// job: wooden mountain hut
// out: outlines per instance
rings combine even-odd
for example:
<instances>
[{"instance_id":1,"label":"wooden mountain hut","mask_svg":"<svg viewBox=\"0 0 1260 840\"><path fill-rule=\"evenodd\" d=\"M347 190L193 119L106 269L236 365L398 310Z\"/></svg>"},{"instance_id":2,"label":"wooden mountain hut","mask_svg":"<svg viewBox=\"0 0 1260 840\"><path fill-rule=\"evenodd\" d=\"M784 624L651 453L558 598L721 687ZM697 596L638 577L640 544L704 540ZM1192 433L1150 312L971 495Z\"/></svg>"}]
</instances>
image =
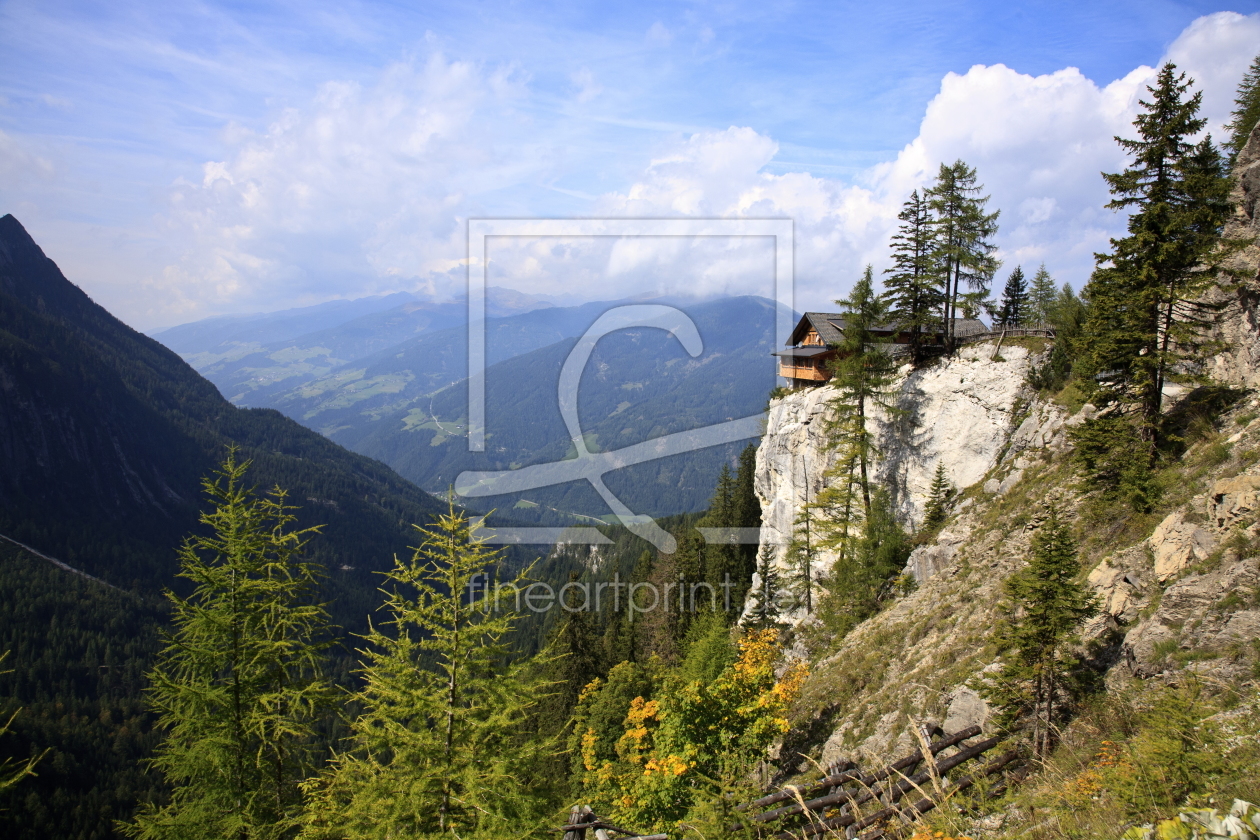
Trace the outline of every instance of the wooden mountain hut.
<instances>
[{"instance_id":1,"label":"wooden mountain hut","mask_svg":"<svg viewBox=\"0 0 1260 840\"><path fill-rule=\"evenodd\" d=\"M772 354L778 358L778 374L785 379L790 388L824 384L833 376L829 362L837 356L837 346L841 340L847 317L839 313L805 312L791 334L785 348ZM872 333L890 342L890 351L896 356L908 351L910 335L900 332L894 323L875 327ZM988 333L989 327L977 319L955 319L954 326L955 336ZM931 343L939 346L943 338L938 334Z\"/></svg>"}]
</instances>

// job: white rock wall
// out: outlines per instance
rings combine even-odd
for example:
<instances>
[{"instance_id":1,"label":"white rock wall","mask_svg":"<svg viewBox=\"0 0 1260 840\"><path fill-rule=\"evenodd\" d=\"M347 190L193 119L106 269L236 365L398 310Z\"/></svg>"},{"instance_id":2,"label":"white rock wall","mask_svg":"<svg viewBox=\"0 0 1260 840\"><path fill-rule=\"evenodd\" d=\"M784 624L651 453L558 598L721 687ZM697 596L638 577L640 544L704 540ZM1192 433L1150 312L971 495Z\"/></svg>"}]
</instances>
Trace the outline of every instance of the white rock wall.
<instances>
[{"instance_id":1,"label":"white rock wall","mask_svg":"<svg viewBox=\"0 0 1260 840\"><path fill-rule=\"evenodd\" d=\"M947 478L961 490L983 479L1011 441L1016 403L1028 397L1025 382L1030 363L1028 349L1006 345L995 360L993 342L966 347L955 356L924 369L903 374L895 400L905 413L898 417L875 416L871 421L882 453L875 470L876 478L890 488L903 521L914 526L921 522L930 486L938 463L944 463ZM823 486L823 475L832 459L823 451L825 416L835 389L820 387L796 392L771 403L767 429L757 453L755 488L762 506L762 541L775 546L776 558L782 562L795 517L807 498L812 500ZM1022 438L1059 430L1060 419L1051 431L1038 415ZM828 569L832 558L818 557L819 572Z\"/></svg>"}]
</instances>

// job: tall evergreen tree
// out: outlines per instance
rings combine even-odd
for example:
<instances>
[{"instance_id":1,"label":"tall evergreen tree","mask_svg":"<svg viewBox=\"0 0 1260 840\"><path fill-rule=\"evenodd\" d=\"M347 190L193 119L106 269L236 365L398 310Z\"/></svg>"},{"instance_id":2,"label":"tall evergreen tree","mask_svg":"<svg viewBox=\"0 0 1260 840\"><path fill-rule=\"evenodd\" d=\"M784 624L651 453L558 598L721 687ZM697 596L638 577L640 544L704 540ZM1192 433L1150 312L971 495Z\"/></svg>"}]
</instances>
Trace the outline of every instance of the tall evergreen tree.
<instances>
[{"instance_id":1,"label":"tall evergreen tree","mask_svg":"<svg viewBox=\"0 0 1260 840\"><path fill-rule=\"evenodd\" d=\"M996 247L991 238L996 234L999 211L987 214L984 209L990 197L980 195L983 188L978 184L976 170L960 160L951 165L941 164L936 183L926 191L928 206L934 216L936 250L935 257L943 283L942 315L945 323L946 347L954 348L954 320L958 315L961 302L974 309L988 292L989 285L1000 264L993 255ZM961 301L964 284L974 293L971 302Z\"/></svg>"},{"instance_id":2,"label":"tall evergreen tree","mask_svg":"<svg viewBox=\"0 0 1260 840\"><path fill-rule=\"evenodd\" d=\"M1043 263L1039 268L1032 282L1029 292L1029 319L1033 324L1046 325L1051 321L1051 314L1057 295L1057 291L1054 280Z\"/></svg>"},{"instance_id":3,"label":"tall evergreen tree","mask_svg":"<svg viewBox=\"0 0 1260 840\"><path fill-rule=\"evenodd\" d=\"M949 500L954 489L946 476L944 462L938 462L930 489L925 511L924 528L931 529L941 525L947 516Z\"/></svg>"},{"instance_id":4,"label":"tall evergreen tree","mask_svg":"<svg viewBox=\"0 0 1260 840\"><path fill-rule=\"evenodd\" d=\"M1097 405L1116 402L1133 406L1140 419L1139 435L1147 445L1147 460L1154 459L1164 386L1174 368L1198 356L1215 309L1200 296L1217 274L1222 251L1217 249L1220 232L1229 214L1229 187L1221 158L1208 138L1195 145L1190 140L1206 123L1198 114L1202 94L1187 95L1191 82L1169 62L1160 70L1135 124L1139 135L1137 140L1117 139L1133 157L1132 165L1120 173L1104 174L1114 196L1109 208L1132 211L1128 221L1128 236L1111 240L1112 252L1096 255L1099 263L1085 291L1091 307L1082 331L1082 372L1094 376L1091 397Z\"/></svg>"},{"instance_id":5,"label":"tall evergreen tree","mask_svg":"<svg viewBox=\"0 0 1260 840\"><path fill-rule=\"evenodd\" d=\"M860 523L870 516L872 504L871 468L878 449L868 423L871 412L878 409L889 415L899 413L891 398L896 366L888 351L888 340L877 334L876 327L886 323L888 316L887 302L874 292L872 269L868 266L863 276L855 285L848 298L839 301L846 323L833 367L834 373L830 383L837 393L831 401L826 428L828 449L836 453L833 465L824 475L824 487L812 505L818 512L818 544L834 551L842 560L848 553L850 543L861 535Z\"/></svg>"},{"instance_id":6,"label":"tall evergreen tree","mask_svg":"<svg viewBox=\"0 0 1260 840\"><path fill-rule=\"evenodd\" d=\"M301 559L308 535L316 529L291 530L294 515L279 487L263 499L243 484L249 462L237 462L234 449L216 475L202 483L213 508L200 517L212 534L187 538L179 552L180 576L193 583L191 596L166 595L172 604L174 632L151 675L150 701L168 735L152 763L173 787L169 805L143 807L126 833L139 838L282 838L295 836L303 806L299 784L311 774L318 755L316 734L331 701L331 688L323 676L322 655L330 631L324 607L313 602L317 571Z\"/></svg>"},{"instance_id":7,"label":"tall evergreen tree","mask_svg":"<svg viewBox=\"0 0 1260 840\"><path fill-rule=\"evenodd\" d=\"M548 746L546 740L524 730L543 691L524 676L524 666L508 666L504 640L516 619L516 594L528 584L523 577L488 592L485 575L499 563L499 556L478 539L466 516L452 507L424 536L421 546L386 573L387 632L376 626L366 635L364 686L354 699L363 712L353 721L351 749L337 756L325 776L311 785L305 837L365 840L382 837L453 836L519 836L528 832L538 815L533 809L550 807L543 796L531 796L528 786L541 784L536 768Z\"/></svg>"},{"instance_id":8,"label":"tall evergreen tree","mask_svg":"<svg viewBox=\"0 0 1260 840\"><path fill-rule=\"evenodd\" d=\"M544 672L552 694L540 716L549 733L560 733L568 722L582 689L593 679L604 673L600 640L597 635L592 612L591 585L575 572L570 574L568 584L563 587L558 599L562 606L558 622L547 649L549 656Z\"/></svg>"},{"instance_id":9,"label":"tall evergreen tree","mask_svg":"<svg viewBox=\"0 0 1260 840\"><path fill-rule=\"evenodd\" d=\"M1007 725L1023 720L1030 730L1035 753L1043 758L1048 754L1056 723L1073 693L1072 672L1076 664L1070 648L1081 625L1097 611L1097 600L1090 589L1079 580L1081 570L1074 542L1057 509L1051 508L1034 538L1030 563L1007 580L1004 588L1009 601L1004 605L1005 617L993 637L1004 654L1003 666L986 691L1002 710Z\"/></svg>"},{"instance_id":10,"label":"tall evergreen tree","mask_svg":"<svg viewBox=\"0 0 1260 840\"><path fill-rule=\"evenodd\" d=\"M893 266L886 270L884 282L890 307L889 317L903 335L909 335L912 362L916 367L923 362L926 344L933 343L941 324L941 308L945 299L939 265L936 259L936 233L927 200L915 189L898 215L901 223L891 242Z\"/></svg>"},{"instance_id":11,"label":"tall evergreen tree","mask_svg":"<svg viewBox=\"0 0 1260 840\"><path fill-rule=\"evenodd\" d=\"M758 556L755 585L750 592L751 602L749 609L742 622L743 626L752 629L763 629L779 626L781 589L780 584L780 575L774 560L773 547L768 544L761 548Z\"/></svg>"},{"instance_id":12,"label":"tall evergreen tree","mask_svg":"<svg viewBox=\"0 0 1260 840\"><path fill-rule=\"evenodd\" d=\"M1257 55L1239 84L1231 121L1225 127L1231 133L1224 147L1229 155L1229 166L1233 166L1246 143L1254 127L1260 120L1260 55Z\"/></svg>"},{"instance_id":13,"label":"tall evergreen tree","mask_svg":"<svg viewBox=\"0 0 1260 840\"><path fill-rule=\"evenodd\" d=\"M708 511L698 524L699 527L723 529L731 538L703 545L701 549L704 580L718 596L721 601L719 609L727 610L726 599L730 598L729 610L737 615L743 602L743 596L747 589L747 577L751 570L745 569L744 548L733 539L734 531L728 530L740 527L739 490L736 479L727 464L723 464Z\"/></svg>"},{"instance_id":14,"label":"tall evergreen tree","mask_svg":"<svg viewBox=\"0 0 1260 840\"><path fill-rule=\"evenodd\" d=\"M1030 303L1027 285L1022 267L1018 266L1012 272L1005 285L999 311L998 321L1001 326L1009 328L1022 326L1029 318Z\"/></svg>"}]
</instances>

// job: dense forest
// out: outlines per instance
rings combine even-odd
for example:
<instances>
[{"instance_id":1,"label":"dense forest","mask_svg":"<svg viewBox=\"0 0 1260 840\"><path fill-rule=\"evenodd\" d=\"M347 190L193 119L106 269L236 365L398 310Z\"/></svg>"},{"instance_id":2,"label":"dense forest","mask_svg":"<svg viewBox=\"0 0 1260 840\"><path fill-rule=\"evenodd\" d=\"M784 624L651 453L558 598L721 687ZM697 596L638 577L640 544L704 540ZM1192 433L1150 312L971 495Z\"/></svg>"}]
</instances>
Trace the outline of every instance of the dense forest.
<instances>
[{"instance_id":1,"label":"dense forest","mask_svg":"<svg viewBox=\"0 0 1260 840\"><path fill-rule=\"evenodd\" d=\"M801 507L784 569L756 546L720 536L760 525L753 445L720 468L706 512L663 519L679 550L662 554L622 527L602 526L610 546L560 545L542 557L485 545L463 508L425 496L376 462L343 451L272 412L236 410L174 356L113 320L57 273L10 216L0 226L19 258L0 266L0 357L23 411L5 414L8 439L22 443L6 481L1 532L102 579L75 575L10 542L0 543L5 589L0 642L11 654L0 682L8 721L0 821L9 837L277 838L544 837L579 803L636 832L702 837L767 835L738 808L797 771L777 756L811 665L915 586L900 573L912 548L933 539L960 496L938 470L924 520L913 530L897 520L872 466L881 453L866 421L877 411L896 420L897 364L875 327L893 321L912 337L909 365L929 366L958 349L957 318L987 313L1000 325L1047 324L1054 340L1029 385L1100 409L1070 431L1075 480L1098 504L1140 515L1158 503L1157 473L1187 451L1187 404L1165 400L1166 383L1178 379L1205 412L1238 397L1201 376L1215 306L1205 292L1231 280L1227 259L1244 244L1221 239L1229 213L1230 166L1260 117L1260 58L1243 82L1225 151L1201 134L1200 95L1173 65L1162 66L1141 107L1124 172L1106 174L1115 208L1129 211L1127 235L1116 239L1079 295L1039 269L1029 285L1016 265L993 302L998 222L974 169L958 160L906 200L882 291L869 268L840 302L847 326L831 373L826 490ZM1078 537L1052 503L1035 523L1028 560L1005 583L1002 619L982 641L1001 655L983 689L1001 732L1037 769L1051 760L1068 724L1105 689L1078 654L1077 634L1101 608L1082 576ZM1258 777L1219 758L1194 696L1169 690L1100 767L1077 810L1114 805L1132 825L1159 819ZM1002 788L952 803L962 813ZM43 434L63 437L39 452Z\"/></svg>"}]
</instances>

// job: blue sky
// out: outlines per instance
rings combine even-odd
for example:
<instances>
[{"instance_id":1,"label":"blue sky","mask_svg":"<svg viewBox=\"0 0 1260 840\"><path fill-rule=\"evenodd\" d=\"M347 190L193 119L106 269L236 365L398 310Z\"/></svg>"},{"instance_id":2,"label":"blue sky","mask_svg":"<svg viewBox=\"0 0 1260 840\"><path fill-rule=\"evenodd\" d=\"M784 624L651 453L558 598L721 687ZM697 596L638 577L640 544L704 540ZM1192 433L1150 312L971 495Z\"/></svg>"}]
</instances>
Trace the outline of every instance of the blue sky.
<instances>
[{"instance_id":1,"label":"blue sky","mask_svg":"<svg viewBox=\"0 0 1260 840\"><path fill-rule=\"evenodd\" d=\"M1042 261L1079 287L1091 258L1123 221L1100 211L1100 169L1123 164L1109 139L1131 120L1147 69L1170 56L1204 83L1205 111L1219 129L1241 71L1260 48L1260 3L1146 2L1110 3L634 3L615 7L593 3L0 3L0 212L14 212L74 281L130 323L149 329L223 312L270 309L409 287L448 295L462 279L462 223L468 216L767 215L798 219L798 295L801 306L819 306L843 291L864 262L880 263L898 204L945 159L960 156L976 166L1004 216L999 242L1007 265ZM501 282L533 291L599 298L601 292L676 291L662 278L704 276L712 251L665 255L608 283L598 282L607 251L521 249ZM765 256L749 245L746 271L703 291L751 291Z\"/></svg>"}]
</instances>

